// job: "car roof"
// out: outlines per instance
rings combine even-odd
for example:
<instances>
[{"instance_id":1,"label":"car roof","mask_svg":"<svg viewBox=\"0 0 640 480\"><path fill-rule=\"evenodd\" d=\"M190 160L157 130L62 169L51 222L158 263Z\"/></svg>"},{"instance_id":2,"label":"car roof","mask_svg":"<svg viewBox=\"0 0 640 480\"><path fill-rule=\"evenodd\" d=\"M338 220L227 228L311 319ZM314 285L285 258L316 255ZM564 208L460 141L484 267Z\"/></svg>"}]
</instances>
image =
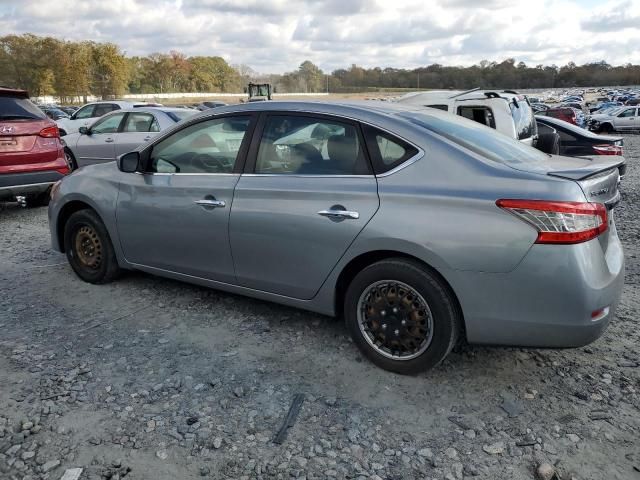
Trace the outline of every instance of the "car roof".
<instances>
[{"instance_id":1,"label":"car roof","mask_svg":"<svg viewBox=\"0 0 640 480\"><path fill-rule=\"evenodd\" d=\"M28 99L29 95L27 91L25 90L9 88L9 87L0 86L0 96L7 97L16 97Z\"/></svg>"},{"instance_id":2,"label":"car roof","mask_svg":"<svg viewBox=\"0 0 640 480\"><path fill-rule=\"evenodd\" d=\"M193 112L192 109L172 107L136 107L134 108L127 108L115 110L109 113L108 115L119 113L138 113L143 112L152 113L163 112L161 113L170 112Z\"/></svg>"},{"instance_id":3,"label":"car roof","mask_svg":"<svg viewBox=\"0 0 640 480\"><path fill-rule=\"evenodd\" d=\"M510 100L515 97L523 96L525 95L513 91L485 89L487 90L472 90L439 90L415 92L408 93L402 96L398 100L401 104L403 100L423 98L432 101L440 100L446 102L460 100L470 100L475 99L486 100L490 99L489 95L493 94L505 99Z\"/></svg>"},{"instance_id":4,"label":"car roof","mask_svg":"<svg viewBox=\"0 0 640 480\"><path fill-rule=\"evenodd\" d=\"M424 110L426 108L421 106L401 104L389 102L372 100L332 101L287 101L271 100L273 101L253 102L225 106L212 110L204 111L197 115L203 116L233 112L276 111L305 112L323 114L332 114L344 116L351 114L355 117L363 114L374 113L382 115L392 115L399 112L408 111Z\"/></svg>"}]
</instances>

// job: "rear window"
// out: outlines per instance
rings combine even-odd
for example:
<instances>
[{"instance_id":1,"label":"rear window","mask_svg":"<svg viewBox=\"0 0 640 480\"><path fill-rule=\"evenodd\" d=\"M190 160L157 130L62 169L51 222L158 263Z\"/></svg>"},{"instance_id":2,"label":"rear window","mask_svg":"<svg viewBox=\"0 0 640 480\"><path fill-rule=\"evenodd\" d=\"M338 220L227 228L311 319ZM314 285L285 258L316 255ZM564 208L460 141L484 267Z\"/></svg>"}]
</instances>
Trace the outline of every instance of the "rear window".
<instances>
[{"instance_id":1,"label":"rear window","mask_svg":"<svg viewBox=\"0 0 640 480\"><path fill-rule=\"evenodd\" d=\"M437 115L411 111L399 113L398 116L407 119L412 123L437 134L467 149L495 162L516 168L525 165L529 166L545 160L549 156L532 147L515 140L490 128L473 121L465 120L458 116Z\"/></svg>"},{"instance_id":2,"label":"rear window","mask_svg":"<svg viewBox=\"0 0 640 480\"><path fill-rule=\"evenodd\" d=\"M43 119L48 117L34 104L29 99L0 96L0 120L25 119Z\"/></svg>"},{"instance_id":3,"label":"rear window","mask_svg":"<svg viewBox=\"0 0 640 480\"><path fill-rule=\"evenodd\" d=\"M509 104L515 126L517 138L520 140L529 138L537 134L537 128L533 111L525 99L518 100L515 97Z\"/></svg>"}]
</instances>

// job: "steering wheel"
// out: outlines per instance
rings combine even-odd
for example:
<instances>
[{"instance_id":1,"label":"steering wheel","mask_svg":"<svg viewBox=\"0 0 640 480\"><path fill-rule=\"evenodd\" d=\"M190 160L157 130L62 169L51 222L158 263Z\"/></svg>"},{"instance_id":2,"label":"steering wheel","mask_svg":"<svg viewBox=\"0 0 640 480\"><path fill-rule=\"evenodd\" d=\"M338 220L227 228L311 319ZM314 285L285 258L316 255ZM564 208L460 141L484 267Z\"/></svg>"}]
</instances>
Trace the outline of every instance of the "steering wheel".
<instances>
[{"instance_id":1,"label":"steering wheel","mask_svg":"<svg viewBox=\"0 0 640 480\"><path fill-rule=\"evenodd\" d=\"M213 157L206 153L196 153L191 159L191 163L196 167L201 170L208 171L214 168L220 171L224 172L227 168L225 164L217 158Z\"/></svg>"}]
</instances>

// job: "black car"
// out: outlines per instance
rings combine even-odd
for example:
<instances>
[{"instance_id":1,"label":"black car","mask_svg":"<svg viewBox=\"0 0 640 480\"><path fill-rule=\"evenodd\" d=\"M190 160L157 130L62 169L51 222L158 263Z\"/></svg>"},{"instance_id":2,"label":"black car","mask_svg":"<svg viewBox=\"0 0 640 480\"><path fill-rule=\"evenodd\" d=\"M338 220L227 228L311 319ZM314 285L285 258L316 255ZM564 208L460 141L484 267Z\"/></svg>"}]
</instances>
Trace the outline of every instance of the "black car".
<instances>
[{"instance_id":1,"label":"black car","mask_svg":"<svg viewBox=\"0 0 640 480\"><path fill-rule=\"evenodd\" d=\"M567 156L618 155L623 155L623 137L599 135L567 122L552 117L536 115L536 120L541 130L546 130L545 126L555 129L559 136L559 154Z\"/></svg>"}]
</instances>

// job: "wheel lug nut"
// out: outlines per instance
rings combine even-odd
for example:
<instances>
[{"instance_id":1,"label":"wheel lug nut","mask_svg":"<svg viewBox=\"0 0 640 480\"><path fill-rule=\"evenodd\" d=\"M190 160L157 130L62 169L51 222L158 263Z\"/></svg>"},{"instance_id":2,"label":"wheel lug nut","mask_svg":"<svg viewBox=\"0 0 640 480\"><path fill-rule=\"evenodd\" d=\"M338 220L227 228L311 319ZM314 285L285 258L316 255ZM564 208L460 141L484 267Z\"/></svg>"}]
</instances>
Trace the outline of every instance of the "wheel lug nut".
<instances>
[{"instance_id":1,"label":"wheel lug nut","mask_svg":"<svg viewBox=\"0 0 640 480\"><path fill-rule=\"evenodd\" d=\"M397 328L394 332L396 336L399 335L399 331Z\"/></svg>"},{"instance_id":2,"label":"wheel lug nut","mask_svg":"<svg viewBox=\"0 0 640 480\"><path fill-rule=\"evenodd\" d=\"M406 320L402 320L401 323L401 325L404 325L402 326L406 325Z\"/></svg>"},{"instance_id":3,"label":"wheel lug nut","mask_svg":"<svg viewBox=\"0 0 640 480\"><path fill-rule=\"evenodd\" d=\"M386 316L386 310L383 310L379 313L381 313L381 316L384 316L382 317Z\"/></svg>"},{"instance_id":4,"label":"wheel lug nut","mask_svg":"<svg viewBox=\"0 0 640 480\"><path fill-rule=\"evenodd\" d=\"M384 330L386 330L387 326L386 324L382 324L381 328Z\"/></svg>"},{"instance_id":5,"label":"wheel lug nut","mask_svg":"<svg viewBox=\"0 0 640 480\"><path fill-rule=\"evenodd\" d=\"M397 313L398 311L399 310L395 307L392 309L393 313Z\"/></svg>"}]
</instances>

